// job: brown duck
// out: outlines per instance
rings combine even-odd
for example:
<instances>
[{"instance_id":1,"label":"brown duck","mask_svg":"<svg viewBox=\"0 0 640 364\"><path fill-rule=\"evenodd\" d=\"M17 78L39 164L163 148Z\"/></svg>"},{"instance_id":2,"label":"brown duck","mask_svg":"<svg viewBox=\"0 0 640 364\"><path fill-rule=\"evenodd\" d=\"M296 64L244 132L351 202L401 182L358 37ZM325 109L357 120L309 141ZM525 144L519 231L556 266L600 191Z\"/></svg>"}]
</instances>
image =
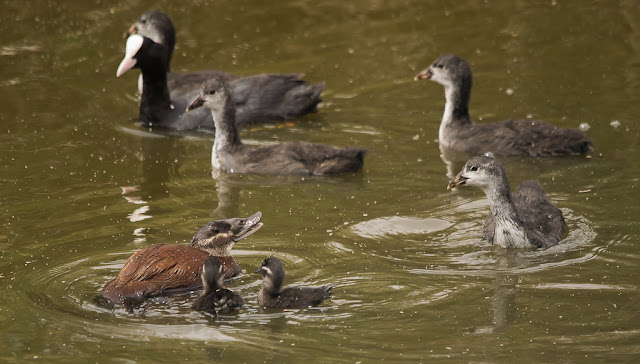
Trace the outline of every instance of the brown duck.
<instances>
[{"instance_id":1,"label":"brown duck","mask_svg":"<svg viewBox=\"0 0 640 364\"><path fill-rule=\"evenodd\" d=\"M205 225L193 238L189 246L183 246L167 244L158 244L147 247L133 254L128 260L116 278L106 284L101 292L102 296L113 302L122 302L129 310L143 303L147 297L198 289L202 287L201 275L203 264L208 257L214 256L218 258L224 268L224 279L230 279L239 276L242 272L239 265L230 255L231 249L235 242L248 236L260 229L263 225L260 221L262 213L258 212L247 218L234 218L226 220L214 220Z\"/></svg>"}]
</instances>

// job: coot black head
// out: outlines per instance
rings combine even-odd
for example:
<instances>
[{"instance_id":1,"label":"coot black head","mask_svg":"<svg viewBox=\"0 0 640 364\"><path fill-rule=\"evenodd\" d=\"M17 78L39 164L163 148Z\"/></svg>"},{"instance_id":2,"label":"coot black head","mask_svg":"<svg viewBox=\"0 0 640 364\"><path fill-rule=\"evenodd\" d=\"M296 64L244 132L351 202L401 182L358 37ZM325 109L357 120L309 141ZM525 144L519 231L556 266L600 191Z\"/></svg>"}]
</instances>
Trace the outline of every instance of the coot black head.
<instances>
[{"instance_id":1,"label":"coot black head","mask_svg":"<svg viewBox=\"0 0 640 364\"><path fill-rule=\"evenodd\" d=\"M199 249L216 252L212 255L224 256L228 255L234 243L252 234L261 228L263 224L259 222L263 214L260 212L259 212L247 218L236 218L225 220L216 220L210 222L202 228L199 232L195 234L191 242L191 246Z\"/></svg>"},{"instance_id":2,"label":"coot black head","mask_svg":"<svg viewBox=\"0 0 640 364\"><path fill-rule=\"evenodd\" d=\"M134 34L127 38L125 55L116 72L118 78L132 68L140 68L152 72L161 74L166 72L168 65L166 47L160 44L155 42L149 38Z\"/></svg>"},{"instance_id":3,"label":"coot black head","mask_svg":"<svg viewBox=\"0 0 640 364\"><path fill-rule=\"evenodd\" d=\"M156 43L161 44L167 47L168 55L168 62L172 61L171 60L175 45L175 28L169 16L157 10L154 10L143 13L124 35L127 37L134 34L138 34L152 40Z\"/></svg>"}]
</instances>

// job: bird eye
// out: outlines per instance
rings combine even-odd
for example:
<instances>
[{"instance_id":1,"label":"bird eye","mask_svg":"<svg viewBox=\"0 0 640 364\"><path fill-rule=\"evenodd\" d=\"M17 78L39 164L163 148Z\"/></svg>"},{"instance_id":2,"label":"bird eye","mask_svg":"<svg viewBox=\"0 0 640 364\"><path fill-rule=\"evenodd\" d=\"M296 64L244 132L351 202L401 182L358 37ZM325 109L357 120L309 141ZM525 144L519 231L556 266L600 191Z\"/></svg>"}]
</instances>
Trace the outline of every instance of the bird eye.
<instances>
[{"instance_id":1,"label":"bird eye","mask_svg":"<svg viewBox=\"0 0 640 364\"><path fill-rule=\"evenodd\" d=\"M472 171L477 171L478 169L478 167L477 166L473 166L469 169Z\"/></svg>"},{"instance_id":2,"label":"bird eye","mask_svg":"<svg viewBox=\"0 0 640 364\"><path fill-rule=\"evenodd\" d=\"M443 67L443 64L439 64L435 66L438 67L436 68L443 69L444 65Z\"/></svg>"},{"instance_id":3,"label":"bird eye","mask_svg":"<svg viewBox=\"0 0 640 364\"><path fill-rule=\"evenodd\" d=\"M141 21L139 21L143 24L147 24L146 23L147 20L145 19L141 19Z\"/></svg>"},{"instance_id":4,"label":"bird eye","mask_svg":"<svg viewBox=\"0 0 640 364\"><path fill-rule=\"evenodd\" d=\"M215 235L216 234L220 233L220 229L216 227L214 230Z\"/></svg>"},{"instance_id":5,"label":"bird eye","mask_svg":"<svg viewBox=\"0 0 640 364\"><path fill-rule=\"evenodd\" d=\"M217 92L214 90L213 90L209 92L209 95L213 95Z\"/></svg>"}]
</instances>

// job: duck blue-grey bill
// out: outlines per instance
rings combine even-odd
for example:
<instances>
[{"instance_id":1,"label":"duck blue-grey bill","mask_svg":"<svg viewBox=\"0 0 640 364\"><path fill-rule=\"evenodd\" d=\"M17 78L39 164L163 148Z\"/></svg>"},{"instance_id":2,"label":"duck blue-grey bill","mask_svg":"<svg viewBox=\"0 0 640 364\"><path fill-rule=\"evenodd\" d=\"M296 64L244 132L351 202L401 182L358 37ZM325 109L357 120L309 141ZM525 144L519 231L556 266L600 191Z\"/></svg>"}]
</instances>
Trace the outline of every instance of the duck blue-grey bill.
<instances>
[{"instance_id":1,"label":"duck blue-grey bill","mask_svg":"<svg viewBox=\"0 0 640 364\"><path fill-rule=\"evenodd\" d=\"M258 212L245 219L242 230L235 234L234 240L237 241L245 238L259 230L263 225L260 221L262 216L262 212Z\"/></svg>"}]
</instances>

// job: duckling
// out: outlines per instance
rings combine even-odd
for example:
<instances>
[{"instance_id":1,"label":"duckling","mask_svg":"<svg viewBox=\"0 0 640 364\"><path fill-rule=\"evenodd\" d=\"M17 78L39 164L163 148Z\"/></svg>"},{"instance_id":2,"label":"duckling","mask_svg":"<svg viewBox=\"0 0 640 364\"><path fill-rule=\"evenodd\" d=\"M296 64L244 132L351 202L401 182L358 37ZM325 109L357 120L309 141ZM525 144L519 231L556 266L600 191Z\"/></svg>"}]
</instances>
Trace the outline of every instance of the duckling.
<instances>
[{"instance_id":1,"label":"duckling","mask_svg":"<svg viewBox=\"0 0 640 364\"><path fill-rule=\"evenodd\" d=\"M280 260L275 257L271 257L264 260L259 269L254 273L261 273L263 277L262 287L258 295L258 305L270 308L304 308L318 305L332 295L332 289L335 285L328 285L316 287L282 287L285 276L285 271Z\"/></svg>"},{"instance_id":2,"label":"duckling","mask_svg":"<svg viewBox=\"0 0 640 364\"><path fill-rule=\"evenodd\" d=\"M107 283L101 292L103 297L113 302L122 302L129 309L140 305L149 297L198 289L203 285L200 277L204 262L209 257L214 256L218 258L224 268L224 279L231 279L239 276L242 272L240 267L230 254L234 243L249 236L259 230L263 225L260 221L262 213L258 212L247 218L234 218L226 220L215 220L208 223L195 234L189 246L184 246L165 244L156 244L142 249L133 254L128 260L115 279Z\"/></svg>"},{"instance_id":3,"label":"duckling","mask_svg":"<svg viewBox=\"0 0 640 364\"><path fill-rule=\"evenodd\" d=\"M197 311L204 311L215 315L218 312L231 311L239 308L243 306L245 302L243 298L235 292L228 289L224 288L224 268L218 258L214 257L210 257L205 260L202 270L201 276L203 288L203 292L194 302L191 307Z\"/></svg>"},{"instance_id":4,"label":"duckling","mask_svg":"<svg viewBox=\"0 0 640 364\"><path fill-rule=\"evenodd\" d=\"M494 158L493 154L489 153L481 156L474 157L467 162L460 173L449 183L447 189L451 189L461 185L469 185L478 187L484 191L489 201L491 211L487 216L484 225L484 236L486 240L504 248L525 248L529 247L546 248L558 243L565 229L565 222L562 212L552 203L539 183L535 181L524 181L512 195L504 167Z\"/></svg>"},{"instance_id":5,"label":"duckling","mask_svg":"<svg viewBox=\"0 0 640 364\"><path fill-rule=\"evenodd\" d=\"M176 37L174 25L168 15L156 10L143 13L124 35L128 37L136 33L164 46L162 50L166 59L167 85L172 99L198 91L202 82L212 77L223 77L230 85L233 90L233 97L237 110L236 121L238 125L249 123L255 123L286 119L293 119L314 111L317 105L321 101L320 96L325 87L324 83L313 85L306 83L299 74L263 74L244 77L240 77L216 70L209 70L183 74L170 72L170 64L175 46ZM139 79L139 92L143 91L143 80L146 75L141 75Z\"/></svg>"},{"instance_id":6,"label":"duckling","mask_svg":"<svg viewBox=\"0 0 640 364\"><path fill-rule=\"evenodd\" d=\"M204 106L210 110L216 127L216 133L212 150L212 166L228 173L243 173L285 175L329 175L356 172L362 169L364 156L366 149L354 147L349 147L342 149L326 145L301 142L278 144L255 148L247 148L241 141L235 123L235 109L228 84L221 77L215 77L203 83L198 96L186 110L189 111Z\"/></svg>"},{"instance_id":7,"label":"duckling","mask_svg":"<svg viewBox=\"0 0 640 364\"><path fill-rule=\"evenodd\" d=\"M468 106L470 98L472 83L472 77L471 68L465 60L453 54L438 57L432 65L415 76L415 80L429 79L444 86L446 99L445 110L439 130L439 142L452 150L477 154L491 152L503 155L538 156L552 156L576 154L583 154L592 150L592 140L577 129L559 128L553 125L540 121L531 119L511 120L500 122L484 124L474 124L469 115Z\"/></svg>"}]
</instances>

